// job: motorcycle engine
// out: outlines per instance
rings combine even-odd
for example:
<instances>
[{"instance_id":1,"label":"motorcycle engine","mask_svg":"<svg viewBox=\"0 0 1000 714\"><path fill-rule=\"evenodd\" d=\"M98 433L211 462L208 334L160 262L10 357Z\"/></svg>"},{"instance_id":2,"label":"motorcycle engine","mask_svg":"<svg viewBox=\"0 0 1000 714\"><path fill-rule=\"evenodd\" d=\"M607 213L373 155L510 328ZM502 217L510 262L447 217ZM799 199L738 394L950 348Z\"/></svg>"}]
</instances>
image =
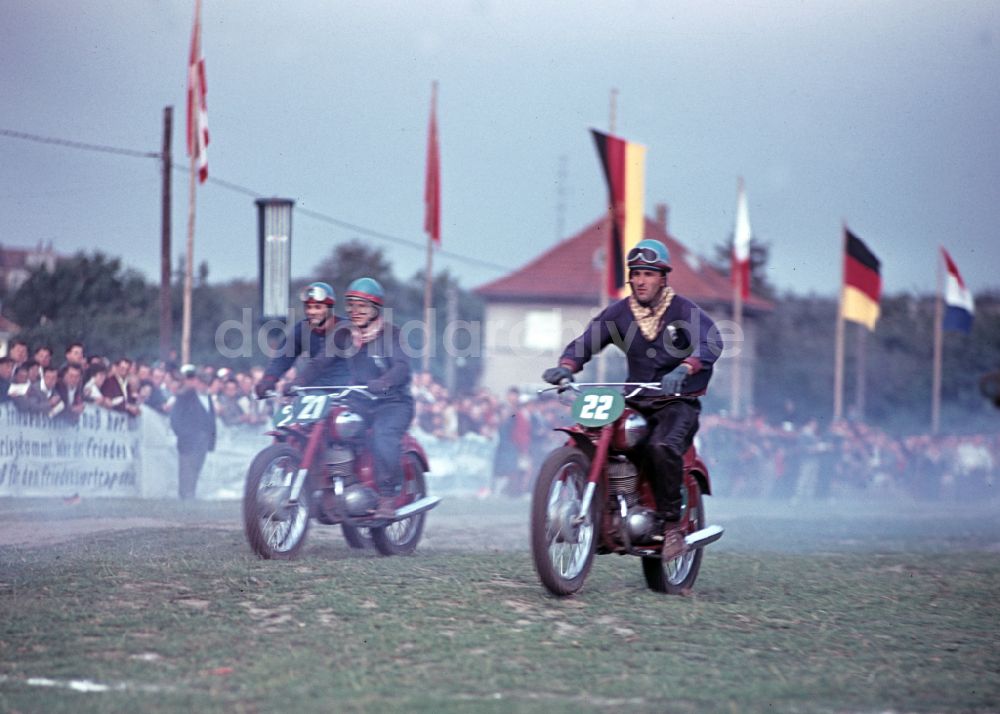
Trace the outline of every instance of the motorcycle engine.
<instances>
[{"instance_id":1,"label":"motorcycle engine","mask_svg":"<svg viewBox=\"0 0 1000 714\"><path fill-rule=\"evenodd\" d=\"M361 484L352 484L345 489L344 494L344 502L349 515L355 517L365 516L376 508L378 501L378 495L370 488Z\"/></svg>"},{"instance_id":2,"label":"motorcycle engine","mask_svg":"<svg viewBox=\"0 0 1000 714\"><path fill-rule=\"evenodd\" d=\"M330 478L340 477L344 478L353 475L353 469L354 455L351 449L338 444L331 444L325 450L323 456L323 462L326 466L326 472Z\"/></svg>"},{"instance_id":3,"label":"motorcycle engine","mask_svg":"<svg viewBox=\"0 0 1000 714\"><path fill-rule=\"evenodd\" d=\"M626 504L631 508L639 501L638 484L638 470L632 462L623 456L611 456L608 463L608 476L609 496L616 499L617 495L625 498Z\"/></svg>"},{"instance_id":4,"label":"motorcycle engine","mask_svg":"<svg viewBox=\"0 0 1000 714\"><path fill-rule=\"evenodd\" d=\"M643 506L637 506L629 509L625 522L625 526L627 530L629 538L632 543L644 543L649 542L650 538L655 534L656 528L656 516L653 510Z\"/></svg>"}]
</instances>

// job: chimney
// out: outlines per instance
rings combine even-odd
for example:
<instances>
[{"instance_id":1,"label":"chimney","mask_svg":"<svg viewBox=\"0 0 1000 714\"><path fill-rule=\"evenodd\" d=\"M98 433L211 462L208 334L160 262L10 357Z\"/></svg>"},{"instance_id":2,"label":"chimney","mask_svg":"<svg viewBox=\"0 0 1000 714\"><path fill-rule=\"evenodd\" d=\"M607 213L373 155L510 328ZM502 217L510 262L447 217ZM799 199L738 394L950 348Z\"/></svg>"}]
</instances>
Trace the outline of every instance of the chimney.
<instances>
[{"instance_id":1,"label":"chimney","mask_svg":"<svg viewBox=\"0 0 1000 714\"><path fill-rule=\"evenodd\" d=\"M669 210L667 203L657 203L655 206L655 223L661 228L664 233L668 233L667 223Z\"/></svg>"}]
</instances>

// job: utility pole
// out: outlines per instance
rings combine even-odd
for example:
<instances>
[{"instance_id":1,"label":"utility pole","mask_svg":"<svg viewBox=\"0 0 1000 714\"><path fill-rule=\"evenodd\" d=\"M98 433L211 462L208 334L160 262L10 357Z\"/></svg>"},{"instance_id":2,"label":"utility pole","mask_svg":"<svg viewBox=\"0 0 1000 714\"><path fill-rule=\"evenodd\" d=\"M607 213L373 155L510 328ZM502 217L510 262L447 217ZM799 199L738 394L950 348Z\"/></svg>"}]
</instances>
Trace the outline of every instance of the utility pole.
<instances>
[{"instance_id":1,"label":"utility pole","mask_svg":"<svg viewBox=\"0 0 1000 714\"><path fill-rule=\"evenodd\" d=\"M617 88L612 88L610 92L609 105L609 134L614 135L616 124L616 105L618 92ZM597 357L596 373L598 382L604 382L606 374L606 359L600 353ZM608 271L612 270L613 258L606 248L605 252L604 277L602 282L607 282ZM602 286L600 293L600 308L602 312L609 304L611 297L607 293L607 286ZM618 206L612 204L609 214L612 228L617 218Z\"/></svg>"},{"instance_id":2,"label":"utility pole","mask_svg":"<svg viewBox=\"0 0 1000 714\"><path fill-rule=\"evenodd\" d=\"M171 147L173 106L166 106L164 110L164 126L161 157L162 165L161 222L161 265L159 303L160 310L159 327L159 351L161 361L169 360L172 338L171 262L171 180L172 154Z\"/></svg>"}]
</instances>

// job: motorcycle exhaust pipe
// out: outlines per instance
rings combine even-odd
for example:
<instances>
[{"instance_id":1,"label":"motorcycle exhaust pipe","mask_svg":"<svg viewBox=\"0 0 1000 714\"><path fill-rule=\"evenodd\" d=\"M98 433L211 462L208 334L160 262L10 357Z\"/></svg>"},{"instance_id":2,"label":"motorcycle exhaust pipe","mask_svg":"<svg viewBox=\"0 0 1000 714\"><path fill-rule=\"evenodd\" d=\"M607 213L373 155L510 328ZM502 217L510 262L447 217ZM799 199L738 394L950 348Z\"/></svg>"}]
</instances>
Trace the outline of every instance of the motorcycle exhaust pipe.
<instances>
[{"instance_id":1,"label":"motorcycle exhaust pipe","mask_svg":"<svg viewBox=\"0 0 1000 714\"><path fill-rule=\"evenodd\" d=\"M425 497L398 509L395 512L394 520L400 520L414 516L427 511L439 504L442 499L441 497Z\"/></svg>"},{"instance_id":2,"label":"motorcycle exhaust pipe","mask_svg":"<svg viewBox=\"0 0 1000 714\"><path fill-rule=\"evenodd\" d=\"M722 537L724 530L721 526L715 525L710 525L686 536L684 540L688 549L702 548L715 542Z\"/></svg>"}]
</instances>

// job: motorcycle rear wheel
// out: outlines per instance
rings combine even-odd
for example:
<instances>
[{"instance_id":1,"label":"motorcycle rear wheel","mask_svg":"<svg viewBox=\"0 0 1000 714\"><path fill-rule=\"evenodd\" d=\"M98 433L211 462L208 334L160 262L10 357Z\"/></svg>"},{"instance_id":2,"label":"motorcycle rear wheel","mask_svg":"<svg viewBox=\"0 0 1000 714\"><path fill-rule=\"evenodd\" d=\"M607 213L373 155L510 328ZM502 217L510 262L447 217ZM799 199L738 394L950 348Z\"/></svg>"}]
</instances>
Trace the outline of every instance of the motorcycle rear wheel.
<instances>
[{"instance_id":1,"label":"motorcycle rear wheel","mask_svg":"<svg viewBox=\"0 0 1000 714\"><path fill-rule=\"evenodd\" d=\"M421 538L425 522L426 512L393 522L383 527L374 527L370 529L372 541L377 551L385 556L410 554L415 550ZM404 478L403 491L408 497L405 502L411 503L427 496L427 487L422 465L418 457L411 452L403 455Z\"/></svg>"},{"instance_id":2,"label":"motorcycle rear wheel","mask_svg":"<svg viewBox=\"0 0 1000 714\"><path fill-rule=\"evenodd\" d=\"M308 489L303 488L296 503L292 505L287 504L291 486L301 460L301 453L292 446L285 444L275 444L265 448L254 458L247 472L242 508L245 534L253 551L262 559L280 559L289 560L295 558L304 544L310 521L309 513Z\"/></svg>"},{"instance_id":3,"label":"motorcycle rear wheel","mask_svg":"<svg viewBox=\"0 0 1000 714\"><path fill-rule=\"evenodd\" d=\"M576 447L565 446L553 451L546 459L541 468L534 487L531 510L531 548L535 568L543 585L553 594L560 597L575 594L582 586L594 561L598 522L598 498L596 493L582 522L576 523L588 479L591 460Z\"/></svg>"},{"instance_id":4,"label":"motorcycle rear wheel","mask_svg":"<svg viewBox=\"0 0 1000 714\"><path fill-rule=\"evenodd\" d=\"M658 556L642 557L642 566L647 586L654 591L669 594L679 594L692 588L699 572L703 554L703 548L697 548L686 552L677 558L666 560ZM697 479L687 478L683 488L684 502L687 510L685 536L705 527L706 520L703 495Z\"/></svg>"},{"instance_id":5,"label":"motorcycle rear wheel","mask_svg":"<svg viewBox=\"0 0 1000 714\"><path fill-rule=\"evenodd\" d=\"M352 549L366 549L372 547L373 543L371 529L367 527L358 527L345 524L341 524L341 529L345 540Z\"/></svg>"}]
</instances>

